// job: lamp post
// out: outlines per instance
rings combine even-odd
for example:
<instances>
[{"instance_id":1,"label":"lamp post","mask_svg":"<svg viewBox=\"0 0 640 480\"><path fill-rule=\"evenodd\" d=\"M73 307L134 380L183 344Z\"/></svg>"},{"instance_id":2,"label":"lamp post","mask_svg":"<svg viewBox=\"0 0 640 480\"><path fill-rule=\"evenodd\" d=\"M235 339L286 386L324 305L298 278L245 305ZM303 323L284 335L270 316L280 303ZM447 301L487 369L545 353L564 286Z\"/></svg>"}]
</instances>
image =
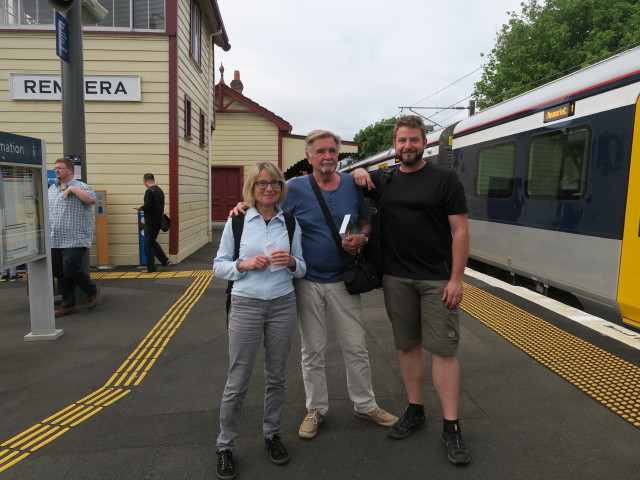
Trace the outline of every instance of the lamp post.
<instances>
[{"instance_id":1,"label":"lamp post","mask_svg":"<svg viewBox=\"0 0 640 480\"><path fill-rule=\"evenodd\" d=\"M87 183L86 162L86 142L84 96L83 46L82 21L90 23L100 23L109 12L97 2L92 0L48 0L50 5L64 15L69 25L68 43L69 47L69 61L61 60L61 69L62 97L61 106L62 114L63 156L80 160L80 180Z\"/></svg>"}]
</instances>

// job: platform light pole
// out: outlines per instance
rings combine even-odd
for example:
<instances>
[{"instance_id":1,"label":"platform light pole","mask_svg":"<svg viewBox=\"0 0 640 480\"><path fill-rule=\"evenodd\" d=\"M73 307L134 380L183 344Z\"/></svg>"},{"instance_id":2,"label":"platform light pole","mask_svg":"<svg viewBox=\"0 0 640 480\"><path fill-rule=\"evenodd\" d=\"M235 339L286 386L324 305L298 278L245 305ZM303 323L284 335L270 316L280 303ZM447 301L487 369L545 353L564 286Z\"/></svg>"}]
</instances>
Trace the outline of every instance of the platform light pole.
<instances>
[{"instance_id":1,"label":"platform light pole","mask_svg":"<svg viewBox=\"0 0 640 480\"><path fill-rule=\"evenodd\" d=\"M61 105L62 115L63 155L69 158L78 159L80 164L80 179L83 182L87 183L86 157L86 143L84 93L85 89L83 63L83 46L82 21L89 23L100 23L109 12L96 1L90 0L48 0L49 4L63 15L68 23L68 60L61 59L61 82L62 98Z\"/></svg>"}]
</instances>

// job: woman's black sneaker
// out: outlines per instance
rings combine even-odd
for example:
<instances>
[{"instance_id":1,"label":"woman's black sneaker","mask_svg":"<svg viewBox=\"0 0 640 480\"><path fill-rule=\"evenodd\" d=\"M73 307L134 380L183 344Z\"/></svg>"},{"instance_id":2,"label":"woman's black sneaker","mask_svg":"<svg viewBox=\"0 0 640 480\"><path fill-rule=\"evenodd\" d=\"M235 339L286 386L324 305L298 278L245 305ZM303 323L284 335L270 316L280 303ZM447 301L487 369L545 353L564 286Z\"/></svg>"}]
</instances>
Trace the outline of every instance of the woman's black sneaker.
<instances>
[{"instance_id":1,"label":"woman's black sneaker","mask_svg":"<svg viewBox=\"0 0 640 480\"><path fill-rule=\"evenodd\" d=\"M401 419L392 426L388 428L388 437L395 439L402 439L407 437L412 431L426 427L426 419L424 415L416 415L407 408L404 413Z\"/></svg>"},{"instance_id":2,"label":"woman's black sneaker","mask_svg":"<svg viewBox=\"0 0 640 480\"><path fill-rule=\"evenodd\" d=\"M443 432L443 442L447 448L447 456L450 463L464 465L470 463L470 455L460 431L451 433Z\"/></svg>"},{"instance_id":3,"label":"woman's black sneaker","mask_svg":"<svg viewBox=\"0 0 640 480\"><path fill-rule=\"evenodd\" d=\"M278 465L283 465L289 461L289 454L287 450L281 442L281 436L276 434L271 437L265 438L265 445L269 451L270 458L272 462Z\"/></svg>"},{"instance_id":4,"label":"woman's black sneaker","mask_svg":"<svg viewBox=\"0 0 640 480\"><path fill-rule=\"evenodd\" d=\"M236 476L235 460L234 459L231 450L219 450L215 453L218 455L218 460L216 472L219 479L224 480L233 480Z\"/></svg>"}]
</instances>

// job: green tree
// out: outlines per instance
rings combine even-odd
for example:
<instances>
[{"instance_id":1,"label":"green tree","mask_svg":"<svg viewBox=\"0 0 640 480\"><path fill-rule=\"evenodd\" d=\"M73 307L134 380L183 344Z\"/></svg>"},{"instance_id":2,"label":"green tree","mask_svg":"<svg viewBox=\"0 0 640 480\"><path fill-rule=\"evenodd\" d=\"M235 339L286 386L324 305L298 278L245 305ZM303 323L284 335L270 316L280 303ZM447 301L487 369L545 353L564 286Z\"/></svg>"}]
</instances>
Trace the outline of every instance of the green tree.
<instances>
[{"instance_id":1,"label":"green tree","mask_svg":"<svg viewBox=\"0 0 640 480\"><path fill-rule=\"evenodd\" d=\"M548 0L544 2L536 0L521 3L522 13L508 12L510 18L497 35L496 44L487 58L480 81L475 84L474 94L478 107L483 109L592 64L616 53L638 45L640 41L640 0Z\"/></svg>"},{"instance_id":2,"label":"green tree","mask_svg":"<svg viewBox=\"0 0 640 480\"><path fill-rule=\"evenodd\" d=\"M392 147L394 125L399 118L394 117L381 120L359 131L354 137L354 141L362 144L357 157L363 159L376 154L384 150Z\"/></svg>"}]
</instances>

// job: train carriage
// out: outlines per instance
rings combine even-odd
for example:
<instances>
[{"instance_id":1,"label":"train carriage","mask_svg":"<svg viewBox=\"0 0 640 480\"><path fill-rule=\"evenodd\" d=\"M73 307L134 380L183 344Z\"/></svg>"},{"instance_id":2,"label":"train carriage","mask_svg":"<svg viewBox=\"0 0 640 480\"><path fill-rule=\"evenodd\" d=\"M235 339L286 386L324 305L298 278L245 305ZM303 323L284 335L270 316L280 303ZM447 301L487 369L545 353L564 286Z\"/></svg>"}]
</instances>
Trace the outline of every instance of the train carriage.
<instances>
[{"instance_id":1,"label":"train carriage","mask_svg":"<svg viewBox=\"0 0 640 480\"><path fill-rule=\"evenodd\" d=\"M472 242L471 256L476 259L574 294L588 311L640 327L640 297L635 290L640 269L640 78L640 49L633 49L490 108L458 123L453 132L453 168L463 183L467 194Z\"/></svg>"}]
</instances>

